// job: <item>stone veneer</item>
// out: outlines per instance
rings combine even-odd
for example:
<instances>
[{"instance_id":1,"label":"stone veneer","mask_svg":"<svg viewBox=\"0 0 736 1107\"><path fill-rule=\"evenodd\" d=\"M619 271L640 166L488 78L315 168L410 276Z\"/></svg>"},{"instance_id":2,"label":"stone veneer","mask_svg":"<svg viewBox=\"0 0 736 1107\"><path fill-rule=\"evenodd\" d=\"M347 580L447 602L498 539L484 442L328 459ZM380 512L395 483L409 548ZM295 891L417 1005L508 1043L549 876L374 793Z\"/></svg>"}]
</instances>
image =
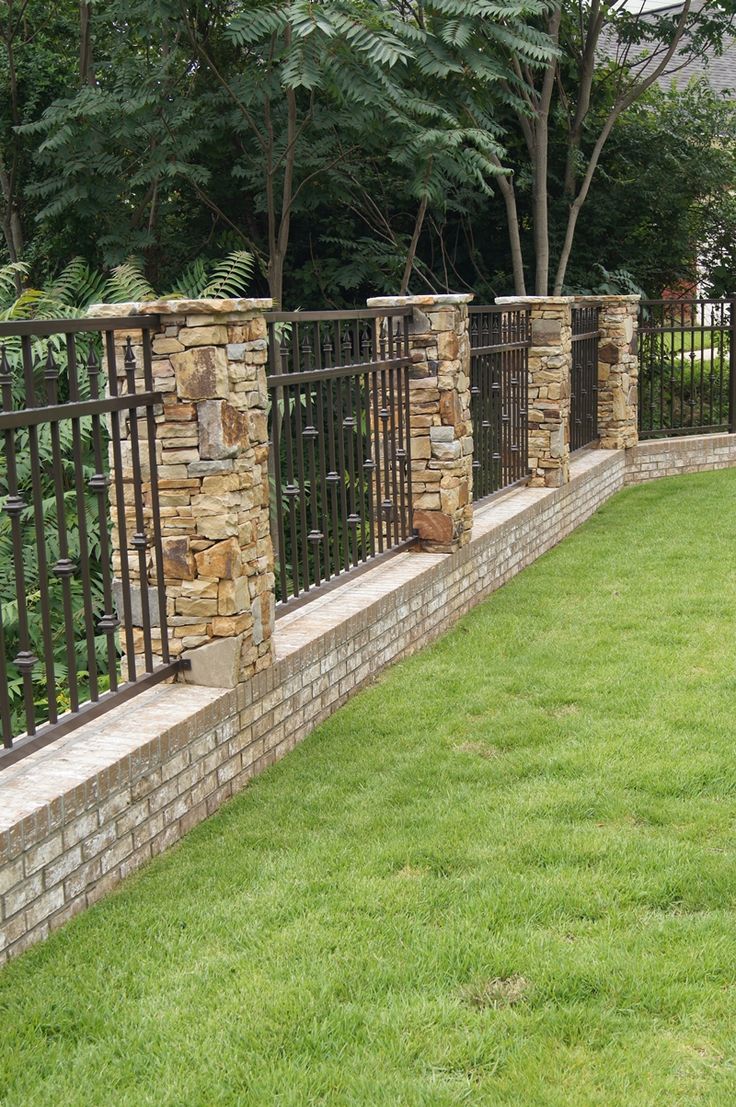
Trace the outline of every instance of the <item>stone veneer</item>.
<instances>
[{"instance_id":1,"label":"stone veneer","mask_svg":"<svg viewBox=\"0 0 736 1107\"><path fill-rule=\"evenodd\" d=\"M387 664L418 649L450 627L455 620L561 540L625 484L666 474L736 466L736 434L645 442L628 451L582 450L571 459L570 482L559 488L522 488L476 509L472 539L456 554L404 553L283 617L276 626L276 663L232 689L175 685L159 686L4 770L0 775L0 963L17 954L102 897L130 873L167 848L246 785L250 779L290 750Z\"/></svg>"},{"instance_id":2,"label":"stone veneer","mask_svg":"<svg viewBox=\"0 0 736 1107\"><path fill-rule=\"evenodd\" d=\"M154 388L164 396L156 415L157 467L170 652L192 658L198 683L233 684L271 665L274 612L273 552L269 524L267 348L265 310L271 307L271 300L205 299L92 306L90 316L158 315L159 323L151 341ZM125 419L123 475L128 544L135 530L132 473L129 463L129 424ZM117 373L123 377L125 343L131 336L138 380L144 374L140 330L115 332ZM147 532L151 530L151 486L143 422L140 431ZM120 570L119 530L113 525L114 567ZM137 559L130 549L130 570L135 579ZM135 627L136 653L142 641L142 631ZM109 491L115 508L114 484Z\"/></svg>"},{"instance_id":3,"label":"stone veneer","mask_svg":"<svg viewBox=\"0 0 736 1107\"><path fill-rule=\"evenodd\" d=\"M599 325L600 332L598 363L598 427L601 448L610 449L630 448L638 443L638 364L637 341L638 317L640 296L577 297L575 302L600 304Z\"/></svg>"},{"instance_id":4,"label":"stone veneer","mask_svg":"<svg viewBox=\"0 0 736 1107\"><path fill-rule=\"evenodd\" d=\"M571 356L572 352L571 297L501 297L495 303L512 308L528 308L531 316L531 343L528 360L529 381L528 390L529 457L530 485L536 487L559 487L569 480L570 437L569 433Z\"/></svg>"},{"instance_id":5,"label":"stone veneer","mask_svg":"<svg viewBox=\"0 0 736 1107\"><path fill-rule=\"evenodd\" d=\"M472 428L470 412L470 345L467 304L474 298L468 293L419 296L376 297L366 301L371 308L412 307L409 345L413 360L410 376L410 415L413 523L423 550L448 553L461 548L469 541L472 526Z\"/></svg>"}]
</instances>

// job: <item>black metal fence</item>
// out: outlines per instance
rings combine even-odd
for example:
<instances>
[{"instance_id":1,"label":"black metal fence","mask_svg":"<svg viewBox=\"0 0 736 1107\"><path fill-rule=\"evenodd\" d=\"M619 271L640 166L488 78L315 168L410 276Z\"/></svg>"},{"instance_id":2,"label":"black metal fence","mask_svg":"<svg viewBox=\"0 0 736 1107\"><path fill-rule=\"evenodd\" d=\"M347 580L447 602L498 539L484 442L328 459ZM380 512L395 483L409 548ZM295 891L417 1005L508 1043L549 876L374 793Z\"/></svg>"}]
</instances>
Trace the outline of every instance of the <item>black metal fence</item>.
<instances>
[{"instance_id":1,"label":"black metal fence","mask_svg":"<svg viewBox=\"0 0 736 1107\"><path fill-rule=\"evenodd\" d=\"M0 722L2 767L168 676L177 668L169 657L156 474L154 408L163 398L154 391L150 339L157 318L147 317L0 323L0 431L4 444L0 465ZM113 531L109 520L112 501L119 552L113 559ZM135 348L124 336L137 332Z\"/></svg>"},{"instance_id":2,"label":"black metal fence","mask_svg":"<svg viewBox=\"0 0 736 1107\"><path fill-rule=\"evenodd\" d=\"M508 309L502 306L470 306L469 311L471 358L470 385L474 450L473 471L473 499L478 501L525 478L528 474L528 360L531 341L530 311L526 308Z\"/></svg>"},{"instance_id":3,"label":"black metal fence","mask_svg":"<svg viewBox=\"0 0 736 1107\"><path fill-rule=\"evenodd\" d=\"M411 308L327 312L272 313L268 314L270 415L272 450L272 533L275 549L277 598L280 610L313 595L315 588L331 583L348 571L413 542L412 520L408 326Z\"/></svg>"},{"instance_id":4,"label":"black metal fence","mask_svg":"<svg viewBox=\"0 0 736 1107\"><path fill-rule=\"evenodd\" d=\"M736 430L736 299L694 299L642 300L639 324L639 431L641 438Z\"/></svg>"},{"instance_id":5,"label":"black metal fence","mask_svg":"<svg viewBox=\"0 0 736 1107\"><path fill-rule=\"evenodd\" d=\"M595 305L572 306L571 312L572 332L570 420L570 450L579 449L597 440L598 436L598 358L599 336L599 307Z\"/></svg>"}]
</instances>

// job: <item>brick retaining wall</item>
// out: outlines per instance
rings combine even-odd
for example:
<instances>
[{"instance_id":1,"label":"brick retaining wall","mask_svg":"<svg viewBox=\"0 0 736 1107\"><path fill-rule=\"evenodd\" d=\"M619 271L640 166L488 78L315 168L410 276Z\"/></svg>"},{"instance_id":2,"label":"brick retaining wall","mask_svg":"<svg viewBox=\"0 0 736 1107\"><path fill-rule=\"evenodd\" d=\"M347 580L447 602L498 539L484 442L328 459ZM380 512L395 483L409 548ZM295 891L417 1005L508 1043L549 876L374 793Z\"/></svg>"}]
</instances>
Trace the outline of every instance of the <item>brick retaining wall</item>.
<instances>
[{"instance_id":1,"label":"brick retaining wall","mask_svg":"<svg viewBox=\"0 0 736 1107\"><path fill-rule=\"evenodd\" d=\"M668 464L677 472L736 464L736 440L722 435L695 440L643 444L630 452L583 450L571 459L571 481L559 488L522 488L476 510L472 541L455 554L403 553L278 621L276 632L277 663L231 690L181 684L157 687L0 773L0 963L17 954L102 897L131 872L175 842L245 786L248 780L285 754L385 666L423 646L446 630L453 622L581 524L627 482L663 475Z\"/></svg>"},{"instance_id":2,"label":"brick retaining wall","mask_svg":"<svg viewBox=\"0 0 736 1107\"><path fill-rule=\"evenodd\" d=\"M658 478L686 473L709 471L730 467L736 464L736 435L723 433L642 441L634 450L627 451L626 484L633 484Z\"/></svg>"}]
</instances>

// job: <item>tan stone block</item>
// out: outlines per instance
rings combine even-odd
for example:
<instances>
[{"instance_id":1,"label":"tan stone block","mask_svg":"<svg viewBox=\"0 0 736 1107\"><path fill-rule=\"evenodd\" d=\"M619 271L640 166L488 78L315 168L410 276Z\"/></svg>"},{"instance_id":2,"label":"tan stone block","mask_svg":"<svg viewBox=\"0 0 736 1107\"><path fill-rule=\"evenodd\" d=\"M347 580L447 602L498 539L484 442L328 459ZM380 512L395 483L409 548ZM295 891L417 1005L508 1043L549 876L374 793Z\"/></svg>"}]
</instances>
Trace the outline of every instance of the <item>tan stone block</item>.
<instances>
[{"instance_id":1,"label":"tan stone block","mask_svg":"<svg viewBox=\"0 0 736 1107\"><path fill-rule=\"evenodd\" d=\"M227 637L239 635L251 626L253 621L250 611L239 615L224 617L219 616L214 618L212 624L212 632L215 637Z\"/></svg>"},{"instance_id":2,"label":"tan stone block","mask_svg":"<svg viewBox=\"0 0 736 1107\"><path fill-rule=\"evenodd\" d=\"M411 449L412 461L418 460L429 459L432 455L432 446L429 435L419 437L412 437L411 442Z\"/></svg>"},{"instance_id":3,"label":"tan stone block","mask_svg":"<svg viewBox=\"0 0 736 1107\"><path fill-rule=\"evenodd\" d=\"M216 599L218 592L218 584L214 581L196 579L191 581L183 581L179 588L180 595L190 597Z\"/></svg>"},{"instance_id":4,"label":"tan stone block","mask_svg":"<svg viewBox=\"0 0 736 1107\"><path fill-rule=\"evenodd\" d=\"M194 559L196 564L197 573L202 577L221 579L233 579L239 577L242 573L241 553L239 543L235 538L231 537L212 546L195 555Z\"/></svg>"},{"instance_id":5,"label":"tan stone block","mask_svg":"<svg viewBox=\"0 0 736 1107\"><path fill-rule=\"evenodd\" d=\"M235 491L241 488L242 483L242 479L240 475L236 473L229 473L205 477L202 482L202 493L209 496L214 496Z\"/></svg>"},{"instance_id":6,"label":"tan stone block","mask_svg":"<svg viewBox=\"0 0 736 1107\"><path fill-rule=\"evenodd\" d=\"M251 410L248 415L247 419L248 425L248 437L250 442L257 443L266 443L268 440L267 417L265 412Z\"/></svg>"},{"instance_id":7,"label":"tan stone block","mask_svg":"<svg viewBox=\"0 0 736 1107\"><path fill-rule=\"evenodd\" d=\"M413 501L414 508L418 510L439 511L441 507L441 498L439 492L429 492L414 496Z\"/></svg>"},{"instance_id":8,"label":"tan stone block","mask_svg":"<svg viewBox=\"0 0 736 1107\"><path fill-rule=\"evenodd\" d=\"M237 515L233 514L205 516L197 519L196 530L201 537L216 540L223 540L237 534L239 525Z\"/></svg>"},{"instance_id":9,"label":"tan stone block","mask_svg":"<svg viewBox=\"0 0 736 1107\"><path fill-rule=\"evenodd\" d=\"M190 580L194 578L195 572L195 563L187 537L163 537L162 541L163 557L163 571L165 577L182 580Z\"/></svg>"},{"instance_id":10,"label":"tan stone block","mask_svg":"<svg viewBox=\"0 0 736 1107\"><path fill-rule=\"evenodd\" d=\"M225 346L228 341L227 327L223 325L216 325L212 326L206 326L184 327L179 331L178 340L181 345L186 348L209 346Z\"/></svg>"},{"instance_id":11,"label":"tan stone block","mask_svg":"<svg viewBox=\"0 0 736 1107\"><path fill-rule=\"evenodd\" d=\"M462 417L462 406L457 391L453 389L452 390L441 392L439 403L439 411L442 423L446 425L454 425L461 421Z\"/></svg>"},{"instance_id":12,"label":"tan stone block","mask_svg":"<svg viewBox=\"0 0 736 1107\"><path fill-rule=\"evenodd\" d=\"M218 602L216 598L191 598L181 597L176 600L176 614L181 615L194 616L208 618L217 615L218 611Z\"/></svg>"},{"instance_id":13,"label":"tan stone block","mask_svg":"<svg viewBox=\"0 0 736 1107\"><path fill-rule=\"evenodd\" d=\"M220 398L227 398L229 391L227 360L224 348L210 346L200 346L171 356L171 361L174 368L179 396L188 399L200 400Z\"/></svg>"},{"instance_id":14,"label":"tan stone block","mask_svg":"<svg viewBox=\"0 0 736 1107\"><path fill-rule=\"evenodd\" d=\"M164 417L166 421L178 422L182 422L194 420L196 415L196 409L193 404L179 403L174 402L164 404Z\"/></svg>"},{"instance_id":15,"label":"tan stone block","mask_svg":"<svg viewBox=\"0 0 736 1107\"><path fill-rule=\"evenodd\" d=\"M441 543L448 543L452 541L454 530L453 521L451 517L439 511L433 511L415 510L413 516L413 525L422 540Z\"/></svg>"},{"instance_id":16,"label":"tan stone block","mask_svg":"<svg viewBox=\"0 0 736 1107\"><path fill-rule=\"evenodd\" d=\"M459 342L457 333L453 330L441 332L437 335L438 356L443 360L452 361L457 359L459 355Z\"/></svg>"},{"instance_id":17,"label":"tan stone block","mask_svg":"<svg viewBox=\"0 0 736 1107\"><path fill-rule=\"evenodd\" d=\"M250 608L250 599L247 576L242 576L233 580L222 580L218 587L217 614L225 616L243 612Z\"/></svg>"},{"instance_id":18,"label":"tan stone block","mask_svg":"<svg viewBox=\"0 0 736 1107\"><path fill-rule=\"evenodd\" d=\"M201 458L205 460L220 460L236 456L240 451L249 448L249 421L244 414L224 400L208 400L197 405L198 413L199 445Z\"/></svg>"},{"instance_id":19,"label":"tan stone block","mask_svg":"<svg viewBox=\"0 0 736 1107\"><path fill-rule=\"evenodd\" d=\"M184 345L174 337L157 336L153 339L152 346L152 351L154 355L161 354L168 354L180 352L184 349Z\"/></svg>"}]
</instances>

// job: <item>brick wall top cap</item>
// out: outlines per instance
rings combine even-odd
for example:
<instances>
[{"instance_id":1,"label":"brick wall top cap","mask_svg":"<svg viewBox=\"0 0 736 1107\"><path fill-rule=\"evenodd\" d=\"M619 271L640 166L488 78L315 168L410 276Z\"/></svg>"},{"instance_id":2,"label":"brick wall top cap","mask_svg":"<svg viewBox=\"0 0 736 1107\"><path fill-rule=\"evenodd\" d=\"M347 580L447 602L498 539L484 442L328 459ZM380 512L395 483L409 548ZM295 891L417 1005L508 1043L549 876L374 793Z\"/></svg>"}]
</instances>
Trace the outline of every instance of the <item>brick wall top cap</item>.
<instances>
[{"instance_id":1,"label":"brick wall top cap","mask_svg":"<svg viewBox=\"0 0 736 1107\"><path fill-rule=\"evenodd\" d=\"M457 305L469 303L475 298L473 293L465 294L437 294L394 296L372 297L367 300L367 307L398 307L409 306L426 307L446 305Z\"/></svg>"},{"instance_id":2,"label":"brick wall top cap","mask_svg":"<svg viewBox=\"0 0 736 1107\"><path fill-rule=\"evenodd\" d=\"M578 303L590 304L629 303L638 303L641 299L641 294L623 294L619 295L577 295L572 298L573 302Z\"/></svg>"},{"instance_id":3,"label":"brick wall top cap","mask_svg":"<svg viewBox=\"0 0 736 1107\"><path fill-rule=\"evenodd\" d=\"M273 300L269 298L240 298L224 299L209 298L205 299L170 299L141 302L130 302L118 304L95 304L88 309L87 316L110 317L140 314L185 315L207 315L262 312L273 308Z\"/></svg>"},{"instance_id":4,"label":"brick wall top cap","mask_svg":"<svg viewBox=\"0 0 736 1107\"><path fill-rule=\"evenodd\" d=\"M533 306L542 304L559 305L564 305L573 303L577 297L567 296L505 296L495 298L495 304L500 305L528 305Z\"/></svg>"}]
</instances>

